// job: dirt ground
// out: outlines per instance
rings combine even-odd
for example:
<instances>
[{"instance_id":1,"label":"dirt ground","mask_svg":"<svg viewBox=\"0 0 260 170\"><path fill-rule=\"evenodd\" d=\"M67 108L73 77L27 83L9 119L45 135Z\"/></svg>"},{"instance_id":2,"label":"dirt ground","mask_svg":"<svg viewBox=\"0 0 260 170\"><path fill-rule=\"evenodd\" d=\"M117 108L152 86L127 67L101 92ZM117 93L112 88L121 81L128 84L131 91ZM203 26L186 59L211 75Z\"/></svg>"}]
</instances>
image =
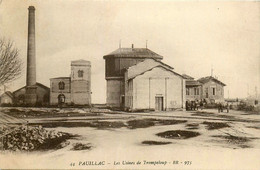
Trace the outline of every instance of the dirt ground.
<instances>
[{"instance_id":1,"label":"dirt ground","mask_svg":"<svg viewBox=\"0 0 260 170\"><path fill-rule=\"evenodd\" d=\"M8 110L0 109L0 114L1 112L27 120L30 126L40 126L44 127L48 130L53 130L71 134L78 137L61 141L59 148L51 149L45 151L19 152L2 151L0 155L0 168L54 168L97 169L173 169L259 169L260 165L260 114L250 114L232 110L228 113L220 113L216 110L182 111L139 113L93 112L89 110L81 109L72 110L70 109L55 110L47 109L26 109L20 108L16 110Z\"/></svg>"}]
</instances>

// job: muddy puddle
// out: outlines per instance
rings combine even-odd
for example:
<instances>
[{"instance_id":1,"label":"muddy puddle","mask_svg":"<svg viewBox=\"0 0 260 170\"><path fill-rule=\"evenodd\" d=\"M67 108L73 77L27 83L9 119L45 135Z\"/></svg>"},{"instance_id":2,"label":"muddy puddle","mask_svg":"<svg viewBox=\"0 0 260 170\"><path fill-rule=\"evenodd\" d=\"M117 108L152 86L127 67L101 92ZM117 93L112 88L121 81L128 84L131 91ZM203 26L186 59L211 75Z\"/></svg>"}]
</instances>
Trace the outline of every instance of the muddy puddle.
<instances>
[{"instance_id":1,"label":"muddy puddle","mask_svg":"<svg viewBox=\"0 0 260 170\"><path fill-rule=\"evenodd\" d=\"M191 124L187 124L184 126L188 129L193 130L199 129L199 124L197 123L189 123Z\"/></svg>"},{"instance_id":2,"label":"muddy puddle","mask_svg":"<svg viewBox=\"0 0 260 170\"><path fill-rule=\"evenodd\" d=\"M186 139L199 136L200 134L200 133L192 131L180 130L170 130L172 131L167 131L155 134L157 135L157 136L169 139Z\"/></svg>"},{"instance_id":3,"label":"muddy puddle","mask_svg":"<svg viewBox=\"0 0 260 170\"><path fill-rule=\"evenodd\" d=\"M196 113L192 114L192 116L197 116L206 117L210 117L223 118L230 119L234 119L234 116L228 115L222 115L218 114L220 115L214 113L206 112L197 111Z\"/></svg>"},{"instance_id":4,"label":"muddy puddle","mask_svg":"<svg viewBox=\"0 0 260 170\"><path fill-rule=\"evenodd\" d=\"M209 122L205 121L201 124L205 124L207 129L208 130L212 130L219 129L229 127L231 126L227 123L221 122Z\"/></svg>"},{"instance_id":5,"label":"muddy puddle","mask_svg":"<svg viewBox=\"0 0 260 170\"><path fill-rule=\"evenodd\" d=\"M143 141L142 144L147 145L165 145L173 143L171 142L156 141Z\"/></svg>"}]
</instances>

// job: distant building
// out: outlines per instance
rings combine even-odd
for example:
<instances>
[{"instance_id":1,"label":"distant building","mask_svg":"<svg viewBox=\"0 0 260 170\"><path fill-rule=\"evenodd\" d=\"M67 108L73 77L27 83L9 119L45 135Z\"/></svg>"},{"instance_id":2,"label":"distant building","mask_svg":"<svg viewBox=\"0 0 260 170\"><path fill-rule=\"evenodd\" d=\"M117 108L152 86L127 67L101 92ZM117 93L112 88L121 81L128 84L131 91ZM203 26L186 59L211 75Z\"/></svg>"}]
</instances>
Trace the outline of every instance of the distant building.
<instances>
[{"instance_id":1,"label":"distant building","mask_svg":"<svg viewBox=\"0 0 260 170\"><path fill-rule=\"evenodd\" d=\"M50 88L42 84L37 82L34 86L35 88L35 92L34 94L36 99L36 103L33 105L37 104L44 105L48 105L49 103L49 96ZM13 92L14 99L14 103L18 105L32 105L30 102L30 104L25 100L27 100L26 97L28 97L27 90L27 86L25 86Z\"/></svg>"},{"instance_id":2,"label":"distant building","mask_svg":"<svg viewBox=\"0 0 260 170\"><path fill-rule=\"evenodd\" d=\"M13 104L13 100L14 98L12 92L8 91L4 92L0 97L0 103L1 105L6 104Z\"/></svg>"},{"instance_id":3,"label":"distant building","mask_svg":"<svg viewBox=\"0 0 260 170\"><path fill-rule=\"evenodd\" d=\"M212 103L220 102L224 102L224 86L227 86L224 83L213 77L211 76L207 76L209 77L205 77L198 79L198 83L199 81L202 85L202 98L208 100L206 101L210 101Z\"/></svg>"},{"instance_id":4,"label":"distant building","mask_svg":"<svg viewBox=\"0 0 260 170\"><path fill-rule=\"evenodd\" d=\"M51 78L50 81L50 104L52 105L65 104L72 105L70 104L81 105L91 105L91 64L89 61L81 60L71 61L71 73L70 77L63 77Z\"/></svg>"},{"instance_id":5,"label":"distant building","mask_svg":"<svg viewBox=\"0 0 260 170\"><path fill-rule=\"evenodd\" d=\"M185 74L181 75L186 78L186 100L188 101L192 101L201 100L202 98L202 84L199 82L195 80L194 79L194 78Z\"/></svg>"},{"instance_id":6,"label":"distant building","mask_svg":"<svg viewBox=\"0 0 260 170\"><path fill-rule=\"evenodd\" d=\"M185 90L185 82L182 76L173 71L173 68L161 62L163 57L146 48L135 48L132 44L132 48L120 48L109 54L104 56L105 62L105 77L107 81L107 105L113 107L120 107L126 109L147 109L164 110L184 107L185 96L183 91Z\"/></svg>"}]
</instances>

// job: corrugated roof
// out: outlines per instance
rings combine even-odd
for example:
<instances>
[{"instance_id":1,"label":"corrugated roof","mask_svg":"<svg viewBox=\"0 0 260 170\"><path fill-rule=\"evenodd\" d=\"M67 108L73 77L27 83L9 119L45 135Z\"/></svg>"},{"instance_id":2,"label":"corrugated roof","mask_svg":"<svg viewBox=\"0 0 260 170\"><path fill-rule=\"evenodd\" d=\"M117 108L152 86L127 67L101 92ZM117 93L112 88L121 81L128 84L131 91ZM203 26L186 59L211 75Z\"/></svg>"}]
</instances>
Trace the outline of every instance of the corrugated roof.
<instances>
[{"instance_id":1,"label":"corrugated roof","mask_svg":"<svg viewBox=\"0 0 260 170\"><path fill-rule=\"evenodd\" d=\"M203 85L201 83L195 80L188 79L187 81L186 79L186 86L191 86L189 87L194 86L198 86Z\"/></svg>"},{"instance_id":2,"label":"corrugated roof","mask_svg":"<svg viewBox=\"0 0 260 170\"><path fill-rule=\"evenodd\" d=\"M111 57L115 57L118 58L116 57L133 58L149 58L162 59L164 58L160 55L154 52L147 48L120 48L116 50L111 53L108 53L110 54L104 56L103 58Z\"/></svg>"},{"instance_id":3,"label":"corrugated roof","mask_svg":"<svg viewBox=\"0 0 260 170\"><path fill-rule=\"evenodd\" d=\"M211 76L206 76L208 77L205 77L198 79L198 81L204 84L205 83L206 83L211 80L215 81L215 82L220 84L224 86L225 86L227 85L217 79Z\"/></svg>"},{"instance_id":4,"label":"corrugated roof","mask_svg":"<svg viewBox=\"0 0 260 170\"><path fill-rule=\"evenodd\" d=\"M190 79L194 80L194 78L186 74L182 74L182 77L183 75L186 79Z\"/></svg>"}]
</instances>

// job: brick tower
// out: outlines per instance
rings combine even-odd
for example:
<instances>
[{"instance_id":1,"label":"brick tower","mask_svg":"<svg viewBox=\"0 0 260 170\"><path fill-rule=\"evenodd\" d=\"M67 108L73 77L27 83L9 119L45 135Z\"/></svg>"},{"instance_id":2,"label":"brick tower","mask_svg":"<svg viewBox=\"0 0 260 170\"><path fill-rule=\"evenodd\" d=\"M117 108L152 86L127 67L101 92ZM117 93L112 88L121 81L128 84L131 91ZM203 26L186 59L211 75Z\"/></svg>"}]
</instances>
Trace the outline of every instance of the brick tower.
<instances>
[{"instance_id":1,"label":"brick tower","mask_svg":"<svg viewBox=\"0 0 260 170\"><path fill-rule=\"evenodd\" d=\"M37 96L36 89L37 91L36 80L36 58L35 31L35 10L34 6L29 6L28 11L29 9L28 20L28 35L27 54L27 69L26 84L25 103L31 105L32 105L36 104L37 100Z\"/></svg>"}]
</instances>

